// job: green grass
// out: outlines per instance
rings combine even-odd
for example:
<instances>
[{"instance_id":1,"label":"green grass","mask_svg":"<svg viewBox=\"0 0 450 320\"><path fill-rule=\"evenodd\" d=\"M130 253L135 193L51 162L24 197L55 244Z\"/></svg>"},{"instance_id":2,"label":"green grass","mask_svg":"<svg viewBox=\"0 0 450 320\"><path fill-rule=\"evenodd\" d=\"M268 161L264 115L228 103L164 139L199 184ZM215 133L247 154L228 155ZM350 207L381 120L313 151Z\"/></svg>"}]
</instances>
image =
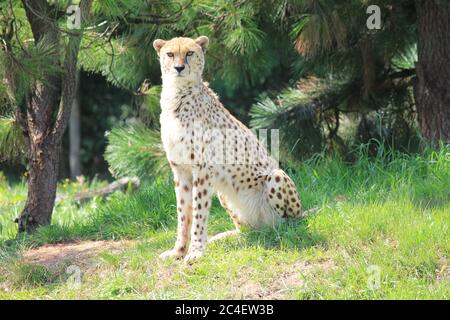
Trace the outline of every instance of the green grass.
<instances>
[{"instance_id":1,"label":"green grass","mask_svg":"<svg viewBox=\"0 0 450 320\"><path fill-rule=\"evenodd\" d=\"M106 199L95 199L82 205L68 198L61 201L56 208L52 226L40 229L35 235L15 237L15 226L11 221L17 216L25 198L26 188L22 182L11 186L3 179L0 183L0 299L19 299L35 298L166 299L180 298L195 299L238 298L346 299L450 299L449 267L450 239L449 235L450 217L450 149L444 147L438 152L427 151L424 156L384 153L370 160L362 150L358 162L351 164L321 155L302 164L290 166L289 172L298 186L305 208L318 207L318 212L302 221L290 221L275 229L245 230L240 237L209 245L205 256L194 265L188 266L178 261L159 261L158 255L172 246L176 237L175 198L170 177L160 177L156 182L143 184L137 193L116 193ZM45 266L28 262L22 255L31 247L74 240L120 240L129 240L128 245L116 250L100 250L88 261L65 261L56 266ZM209 230L211 234L231 229L233 225L216 199L212 208ZM70 286L67 267L71 264L79 265L82 275L80 287ZM68 196L82 187L65 183L59 188ZM92 186L87 184L83 188L94 188L101 182L95 182Z\"/></svg>"}]
</instances>

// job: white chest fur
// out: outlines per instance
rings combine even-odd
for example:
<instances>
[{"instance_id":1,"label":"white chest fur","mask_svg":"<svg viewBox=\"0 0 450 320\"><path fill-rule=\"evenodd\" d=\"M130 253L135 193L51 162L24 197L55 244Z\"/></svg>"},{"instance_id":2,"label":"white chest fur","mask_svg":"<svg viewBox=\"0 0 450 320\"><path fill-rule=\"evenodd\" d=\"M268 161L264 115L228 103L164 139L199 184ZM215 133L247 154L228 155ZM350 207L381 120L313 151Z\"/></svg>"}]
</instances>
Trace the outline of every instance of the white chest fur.
<instances>
[{"instance_id":1,"label":"white chest fur","mask_svg":"<svg viewBox=\"0 0 450 320\"><path fill-rule=\"evenodd\" d=\"M194 106L191 98L192 94L192 89L188 88L179 88L175 90L164 89L161 96L161 107L162 111L160 116L161 130L161 136L164 148L166 152L168 160L176 164L190 164L191 162L193 131L193 118Z\"/></svg>"}]
</instances>

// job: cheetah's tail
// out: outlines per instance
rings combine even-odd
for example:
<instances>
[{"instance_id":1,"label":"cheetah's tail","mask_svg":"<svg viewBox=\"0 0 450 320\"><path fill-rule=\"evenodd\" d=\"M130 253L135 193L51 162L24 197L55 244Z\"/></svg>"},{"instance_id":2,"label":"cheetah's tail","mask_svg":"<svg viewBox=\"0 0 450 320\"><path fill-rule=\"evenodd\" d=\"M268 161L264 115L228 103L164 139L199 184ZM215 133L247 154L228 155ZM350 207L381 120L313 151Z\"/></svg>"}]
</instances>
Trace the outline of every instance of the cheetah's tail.
<instances>
[{"instance_id":1,"label":"cheetah's tail","mask_svg":"<svg viewBox=\"0 0 450 320\"><path fill-rule=\"evenodd\" d=\"M318 212L320 208L318 207L313 207L315 208L311 208L307 210L302 211L301 217L304 218L306 218Z\"/></svg>"}]
</instances>

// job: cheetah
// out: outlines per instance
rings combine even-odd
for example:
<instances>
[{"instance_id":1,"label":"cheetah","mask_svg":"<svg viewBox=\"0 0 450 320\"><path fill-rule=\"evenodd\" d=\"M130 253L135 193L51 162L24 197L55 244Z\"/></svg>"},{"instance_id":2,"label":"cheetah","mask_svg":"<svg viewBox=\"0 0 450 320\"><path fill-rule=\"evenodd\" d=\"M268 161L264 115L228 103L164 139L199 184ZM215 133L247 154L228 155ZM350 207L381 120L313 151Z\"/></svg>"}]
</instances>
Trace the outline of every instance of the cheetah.
<instances>
[{"instance_id":1,"label":"cheetah","mask_svg":"<svg viewBox=\"0 0 450 320\"><path fill-rule=\"evenodd\" d=\"M235 118L221 103L216 95L202 79L206 50L210 41L205 35L195 39L180 37L167 40L156 39L153 44L159 58L162 76L161 109L160 119L162 143L174 177L178 219L177 236L174 248L161 254L160 258L170 258L183 259L189 263L203 256L208 240L207 235L207 223L213 195L217 194L221 204L231 217L236 229L215 236L208 241L216 240L239 232L242 225L257 228L266 225L274 226L289 217L297 218L304 217L298 193L292 180L278 165L252 131Z\"/></svg>"}]
</instances>

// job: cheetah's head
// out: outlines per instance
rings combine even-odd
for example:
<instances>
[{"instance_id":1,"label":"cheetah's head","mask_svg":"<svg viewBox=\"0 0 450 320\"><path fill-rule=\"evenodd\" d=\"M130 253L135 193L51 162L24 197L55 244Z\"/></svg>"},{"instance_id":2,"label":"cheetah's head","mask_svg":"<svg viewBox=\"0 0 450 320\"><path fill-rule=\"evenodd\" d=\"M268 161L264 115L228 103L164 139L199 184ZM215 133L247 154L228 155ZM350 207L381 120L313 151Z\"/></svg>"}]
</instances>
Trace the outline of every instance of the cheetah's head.
<instances>
[{"instance_id":1,"label":"cheetah's head","mask_svg":"<svg viewBox=\"0 0 450 320\"><path fill-rule=\"evenodd\" d=\"M192 81L196 82L200 81L204 66L204 54L210 40L205 36L201 36L195 39L182 37L174 38L169 41L158 39L153 42L153 45L159 57L163 79L179 81Z\"/></svg>"}]
</instances>

